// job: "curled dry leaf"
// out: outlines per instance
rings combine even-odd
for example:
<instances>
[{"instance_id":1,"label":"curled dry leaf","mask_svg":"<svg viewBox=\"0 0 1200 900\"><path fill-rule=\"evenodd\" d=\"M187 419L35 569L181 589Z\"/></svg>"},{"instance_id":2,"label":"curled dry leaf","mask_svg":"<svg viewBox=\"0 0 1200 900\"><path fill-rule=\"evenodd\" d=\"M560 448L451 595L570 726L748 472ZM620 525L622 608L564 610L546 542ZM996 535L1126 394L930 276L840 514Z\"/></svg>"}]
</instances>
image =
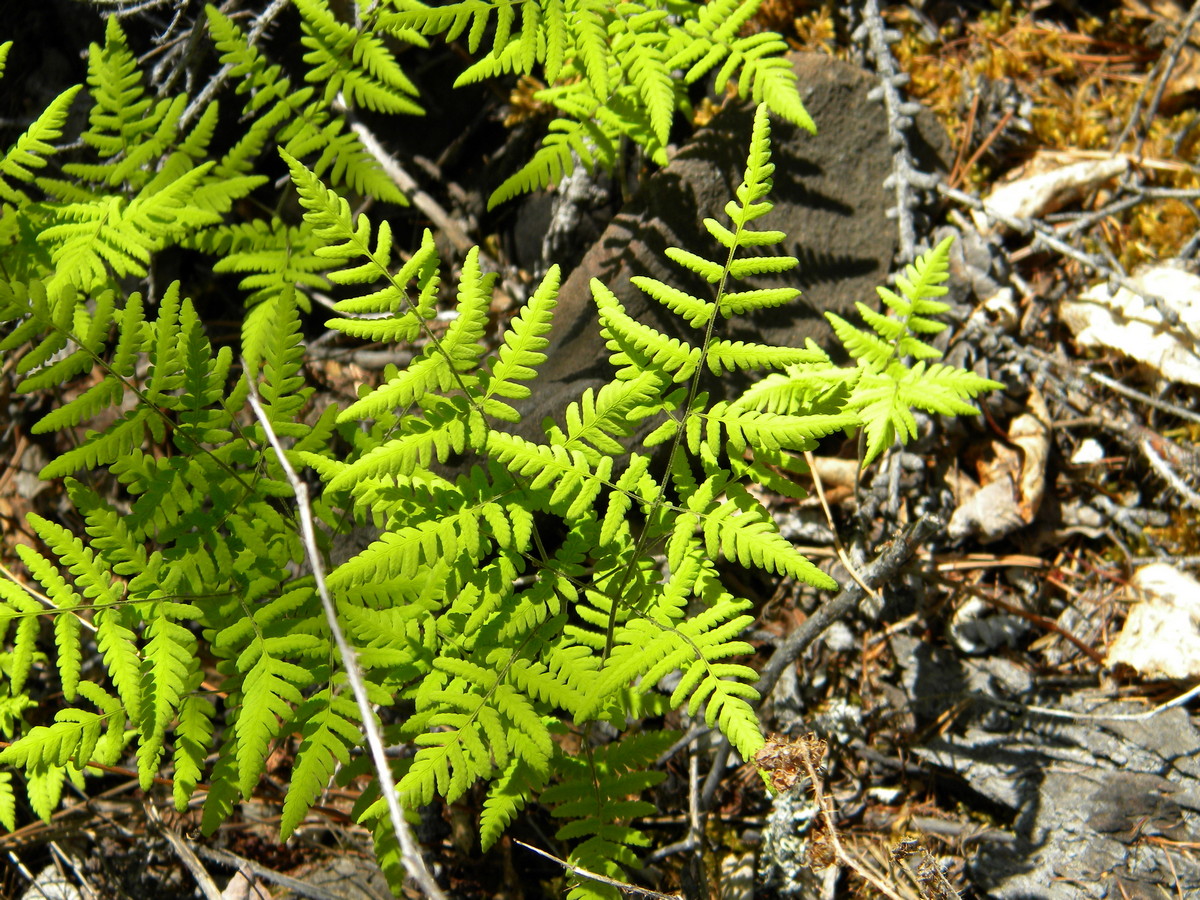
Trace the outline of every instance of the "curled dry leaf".
<instances>
[{"instance_id":1,"label":"curled dry leaf","mask_svg":"<svg viewBox=\"0 0 1200 900\"><path fill-rule=\"evenodd\" d=\"M989 316L995 327L1005 334L1010 334L1016 331L1019 320L1019 312L1015 299L1014 290L1005 286L983 301L982 308Z\"/></svg>"},{"instance_id":2,"label":"curled dry leaf","mask_svg":"<svg viewBox=\"0 0 1200 900\"><path fill-rule=\"evenodd\" d=\"M1027 411L1013 419L1009 429L1009 441L1021 450L1022 460L1018 479L1018 512L1024 522L1029 525L1036 516L1044 496L1046 465L1050 447L1051 419L1042 394L1034 388L1030 394L1027 404Z\"/></svg>"},{"instance_id":3,"label":"curled dry leaf","mask_svg":"<svg viewBox=\"0 0 1200 900\"><path fill-rule=\"evenodd\" d=\"M951 539L960 541L974 535L984 544L995 541L1025 525L1019 514L1016 499L1016 488L1011 476L1006 476L986 485L972 494L967 500L960 504L951 517L947 530Z\"/></svg>"},{"instance_id":4,"label":"curled dry leaf","mask_svg":"<svg viewBox=\"0 0 1200 900\"><path fill-rule=\"evenodd\" d=\"M753 762L763 772L768 773L773 787L777 792L786 792L809 777L808 768L818 773L827 746L825 741L810 734L798 739L791 740L774 735L768 739L755 755Z\"/></svg>"},{"instance_id":5,"label":"curled dry leaf","mask_svg":"<svg viewBox=\"0 0 1200 900\"><path fill-rule=\"evenodd\" d=\"M823 816L817 816L814 820L810 829L807 846L805 852L804 864L812 869L821 869L833 865L837 860L836 849L831 839L827 822Z\"/></svg>"},{"instance_id":6,"label":"curled dry leaf","mask_svg":"<svg viewBox=\"0 0 1200 900\"><path fill-rule=\"evenodd\" d=\"M1139 296L1124 288L1112 294L1105 283L1097 284L1075 299L1061 302L1059 316L1075 335L1077 345L1082 348L1104 347L1113 349L1149 366L1171 381L1200 385L1200 277L1169 264L1161 264L1140 270L1132 279L1144 293L1157 297L1178 316L1187 332L1164 328L1162 315Z\"/></svg>"},{"instance_id":7,"label":"curled dry leaf","mask_svg":"<svg viewBox=\"0 0 1200 900\"><path fill-rule=\"evenodd\" d=\"M1038 513L1044 495L1046 467L1051 437L1050 417L1043 397L1035 388L1030 394L1025 411L1013 419L1009 427L1008 442L993 441L989 456L978 465L982 487L957 506L948 527L948 534L957 541L974 535L985 544L994 541L1032 522Z\"/></svg>"}]
</instances>

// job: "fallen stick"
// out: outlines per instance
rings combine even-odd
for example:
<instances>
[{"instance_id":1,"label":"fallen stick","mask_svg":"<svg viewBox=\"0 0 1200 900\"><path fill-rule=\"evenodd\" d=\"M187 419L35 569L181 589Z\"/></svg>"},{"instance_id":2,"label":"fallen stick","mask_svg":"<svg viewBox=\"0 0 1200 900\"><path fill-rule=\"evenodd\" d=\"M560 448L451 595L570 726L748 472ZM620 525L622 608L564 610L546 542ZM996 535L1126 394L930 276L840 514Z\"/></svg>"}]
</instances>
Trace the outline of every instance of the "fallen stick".
<instances>
[{"instance_id":1,"label":"fallen stick","mask_svg":"<svg viewBox=\"0 0 1200 900\"><path fill-rule=\"evenodd\" d=\"M889 546L869 565L861 571L862 582L851 582L835 596L820 606L811 616L792 631L776 649L764 668L756 687L765 702L782 674L826 629L837 621L851 614L869 593L862 587L876 588L891 579L911 557L917 548L944 528L944 523L934 515L925 515L895 538Z\"/></svg>"}]
</instances>

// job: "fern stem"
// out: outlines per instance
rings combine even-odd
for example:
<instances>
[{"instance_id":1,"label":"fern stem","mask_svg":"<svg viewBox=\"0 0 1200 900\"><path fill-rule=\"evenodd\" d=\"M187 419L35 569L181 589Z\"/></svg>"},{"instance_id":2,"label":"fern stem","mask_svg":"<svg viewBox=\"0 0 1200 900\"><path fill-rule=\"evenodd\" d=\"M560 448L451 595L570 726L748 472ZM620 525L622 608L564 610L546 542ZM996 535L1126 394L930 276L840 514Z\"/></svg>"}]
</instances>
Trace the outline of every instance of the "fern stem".
<instances>
[{"instance_id":1,"label":"fern stem","mask_svg":"<svg viewBox=\"0 0 1200 900\"><path fill-rule=\"evenodd\" d=\"M736 238L741 236L744 226L736 222L736 228L718 284L714 310L706 324L699 361L689 383L688 391L683 407L683 420L672 438L665 471L669 473L679 452L686 430L686 422L696 398L700 391L700 385L722 300L739 244ZM601 661L607 661L613 650L618 603L617 599L623 596L638 560L642 558L647 549L650 530L645 527L638 537L634 551L626 565L619 587L611 604L605 634L605 646ZM652 521L666 503L666 492L669 478L664 478L658 493L647 514L647 522Z\"/></svg>"}]
</instances>

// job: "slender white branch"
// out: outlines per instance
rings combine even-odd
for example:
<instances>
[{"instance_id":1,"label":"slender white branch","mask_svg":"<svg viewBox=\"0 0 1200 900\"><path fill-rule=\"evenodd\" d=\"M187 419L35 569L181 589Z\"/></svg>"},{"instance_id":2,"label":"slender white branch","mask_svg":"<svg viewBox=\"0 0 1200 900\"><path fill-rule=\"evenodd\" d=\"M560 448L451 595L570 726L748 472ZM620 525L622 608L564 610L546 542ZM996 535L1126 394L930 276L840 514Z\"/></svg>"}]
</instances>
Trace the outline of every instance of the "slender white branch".
<instances>
[{"instance_id":1,"label":"slender white branch","mask_svg":"<svg viewBox=\"0 0 1200 900\"><path fill-rule=\"evenodd\" d=\"M562 866L570 873L603 884L614 887L623 892L630 893L659 900L680 900L680 894L665 894L625 882L619 881L572 864L552 854L517 839L512 839L514 843L531 851Z\"/></svg>"},{"instance_id":2,"label":"slender white branch","mask_svg":"<svg viewBox=\"0 0 1200 900\"><path fill-rule=\"evenodd\" d=\"M303 541L329 627L339 651L356 701L382 793L387 804L393 828L401 848L402 861L408 874L431 900L446 900L427 867L403 814L381 736L357 660L356 653L346 639L338 621L336 610L326 586L323 563L318 549L307 487L292 468L260 402L255 383L249 379L249 402L265 433L295 494L301 525Z\"/></svg>"}]
</instances>

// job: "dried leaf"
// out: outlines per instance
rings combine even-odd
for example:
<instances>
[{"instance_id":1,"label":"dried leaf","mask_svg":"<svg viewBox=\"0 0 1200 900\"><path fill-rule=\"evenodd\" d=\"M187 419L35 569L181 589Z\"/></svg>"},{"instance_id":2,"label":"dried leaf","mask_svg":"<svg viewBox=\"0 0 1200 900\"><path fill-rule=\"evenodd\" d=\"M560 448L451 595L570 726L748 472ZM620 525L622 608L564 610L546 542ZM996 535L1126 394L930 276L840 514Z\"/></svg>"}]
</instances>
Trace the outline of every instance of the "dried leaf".
<instances>
[{"instance_id":1,"label":"dried leaf","mask_svg":"<svg viewBox=\"0 0 1200 900\"><path fill-rule=\"evenodd\" d=\"M1027 411L1014 418L1009 427L1009 440L1022 451L1022 462L1017 480L1018 496L1018 512L1025 524L1031 523L1037 515L1044 494L1046 465L1051 443L1051 419L1043 397L1037 390L1033 388L1027 402Z\"/></svg>"},{"instance_id":2,"label":"dried leaf","mask_svg":"<svg viewBox=\"0 0 1200 900\"><path fill-rule=\"evenodd\" d=\"M1168 264L1162 264L1141 270L1133 279L1143 292L1158 297L1177 314L1187 333L1164 328L1162 315L1139 296L1123 288L1111 295L1106 284L1099 284L1080 295L1078 299L1060 303L1060 317L1076 336L1076 343L1081 347L1108 347L1150 366L1169 380L1200 386L1200 277Z\"/></svg>"},{"instance_id":3,"label":"dried leaf","mask_svg":"<svg viewBox=\"0 0 1200 900\"><path fill-rule=\"evenodd\" d=\"M814 772L819 771L826 748L826 742L810 734L798 739L790 740L774 735L768 739L756 754L753 762L760 770L769 774L772 786L778 793L790 790L807 778L806 762Z\"/></svg>"},{"instance_id":4,"label":"dried leaf","mask_svg":"<svg viewBox=\"0 0 1200 900\"><path fill-rule=\"evenodd\" d=\"M1031 391L1025 411L1013 419L1009 427L1009 445L999 440L992 443L989 455L980 461L979 471L982 487L960 504L953 514L947 532L955 541L976 535L983 544L994 541L1034 521L1044 496L1046 464L1050 448L1050 417L1043 398L1036 389Z\"/></svg>"},{"instance_id":5,"label":"dried leaf","mask_svg":"<svg viewBox=\"0 0 1200 900\"><path fill-rule=\"evenodd\" d=\"M1085 161L1026 176L996 188L983 201L991 211L1018 218L1038 217L1062 208L1108 180L1127 171L1129 160L1121 155L1109 159ZM979 215L976 221L982 234L989 230L986 217ZM1035 158L1027 170L1044 164Z\"/></svg>"},{"instance_id":6,"label":"dried leaf","mask_svg":"<svg viewBox=\"0 0 1200 900\"><path fill-rule=\"evenodd\" d=\"M1192 680L1200 676L1200 582L1167 564L1153 564L1138 570L1130 581L1130 586L1139 601L1131 608L1121 632L1108 650L1108 665L1125 664L1148 678Z\"/></svg>"},{"instance_id":7,"label":"dried leaf","mask_svg":"<svg viewBox=\"0 0 1200 900\"><path fill-rule=\"evenodd\" d=\"M828 833L828 827L824 816L818 815L814 821L809 832L805 852L804 864L812 869L825 868L835 863L837 858L836 851Z\"/></svg>"}]
</instances>

